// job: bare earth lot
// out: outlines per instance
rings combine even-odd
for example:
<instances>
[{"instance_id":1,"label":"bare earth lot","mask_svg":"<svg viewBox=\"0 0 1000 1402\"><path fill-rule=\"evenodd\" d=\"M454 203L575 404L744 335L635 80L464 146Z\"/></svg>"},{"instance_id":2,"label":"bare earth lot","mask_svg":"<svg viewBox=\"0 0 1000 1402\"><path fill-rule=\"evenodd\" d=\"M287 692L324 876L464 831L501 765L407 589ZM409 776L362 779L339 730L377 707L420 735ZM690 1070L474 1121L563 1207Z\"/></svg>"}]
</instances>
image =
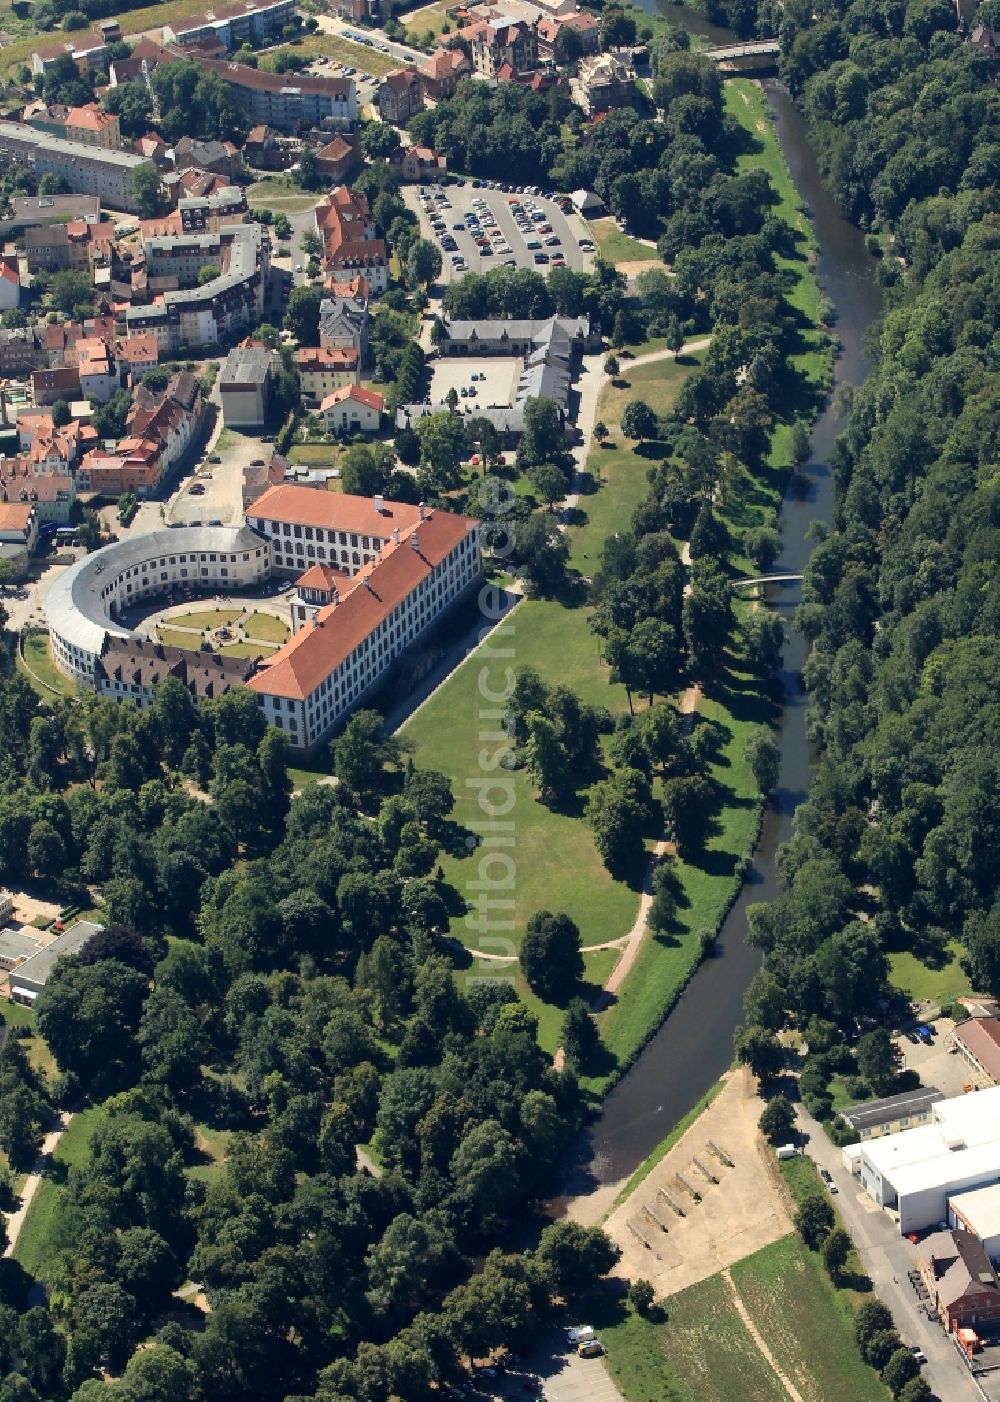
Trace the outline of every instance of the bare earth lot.
<instances>
[{"instance_id":1,"label":"bare earth lot","mask_svg":"<svg viewBox=\"0 0 1000 1402\"><path fill-rule=\"evenodd\" d=\"M766 1165L757 1127L761 1106L751 1078L742 1069L728 1074L721 1093L634 1191L612 1214L604 1226L623 1252L616 1272L629 1279L643 1277L652 1281L658 1296L669 1296L712 1275L787 1234L791 1224L778 1189ZM729 1168L708 1146L715 1144L733 1163ZM705 1170L719 1181L711 1183Z\"/></svg>"}]
</instances>

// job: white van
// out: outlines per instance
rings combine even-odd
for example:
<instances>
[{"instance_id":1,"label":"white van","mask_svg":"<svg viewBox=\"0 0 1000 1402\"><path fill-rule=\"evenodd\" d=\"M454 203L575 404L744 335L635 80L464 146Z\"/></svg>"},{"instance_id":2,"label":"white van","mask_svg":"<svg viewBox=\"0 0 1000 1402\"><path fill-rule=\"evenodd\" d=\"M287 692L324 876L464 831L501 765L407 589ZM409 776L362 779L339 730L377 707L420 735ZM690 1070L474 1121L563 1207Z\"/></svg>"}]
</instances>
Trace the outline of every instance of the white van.
<instances>
[{"instance_id":1,"label":"white van","mask_svg":"<svg viewBox=\"0 0 1000 1402\"><path fill-rule=\"evenodd\" d=\"M592 1326L586 1325L568 1329L567 1334L568 1342L574 1346L592 1341L595 1337L595 1332Z\"/></svg>"}]
</instances>

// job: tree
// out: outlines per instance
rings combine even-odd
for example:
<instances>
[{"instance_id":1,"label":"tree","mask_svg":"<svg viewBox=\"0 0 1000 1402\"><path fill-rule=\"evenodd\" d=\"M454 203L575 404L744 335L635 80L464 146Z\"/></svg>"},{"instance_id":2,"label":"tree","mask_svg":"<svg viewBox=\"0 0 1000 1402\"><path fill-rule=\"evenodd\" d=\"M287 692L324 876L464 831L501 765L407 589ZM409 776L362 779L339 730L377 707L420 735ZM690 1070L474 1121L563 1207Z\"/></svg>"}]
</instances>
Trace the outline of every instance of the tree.
<instances>
[{"instance_id":1,"label":"tree","mask_svg":"<svg viewBox=\"0 0 1000 1402\"><path fill-rule=\"evenodd\" d=\"M566 1059L572 1065L585 1070L590 1065L600 1043L599 1033L589 1008L582 998L573 998L568 1005L561 1029L560 1040Z\"/></svg>"},{"instance_id":2,"label":"tree","mask_svg":"<svg viewBox=\"0 0 1000 1402\"><path fill-rule=\"evenodd\" d=\"M793 466L800 467L808 460L811 450L809 429L803 421L797 419L791 429L789 443Z\"/></svg>"},{"instance_id":3,"label":"tree","mask_svg":"<svg viewBox=\"0 0 1000 1402\"><path fill-rule=\"evenodd\" d=\"M654 1286L648 1280L640 1278L633 1281L630 1285L628 1293L629 1300L636 1313L645 1317L651 1313L655 1298Z\"/></svg>"},{"instance_id":4,"label":"tree","mask_svg":"<svg viewBox=\"0 0 1000 1402\"><path fill-rule=\"evenodd\" d=\"M564 797L572 786L572 778L568 754L559 734L558 728L549 717L538 712L532 712L524 719L528 734L525 755L526 768L539 787L541 802L552 803Z\"/></svg>"},{"instance_id":5,"label":"tree","mask_svg":"<svg viewBox=\"0 0 1000 1402\"><path fill-rule=\"evenodd\" d=\"M772 1144L786 1144L795 1127L795 1109L785 1096L779 1095L772 1098L767 1104L759 1119L760 1130Z\"/></svg>"},{"instance_id":6,"label":"tree","mask_svg":"<svg viewBox=\"0 0 1000 1402\"><path fill-rule=\"evenodd\" d=\"M555 402L543 395L527 399L523 409L524 424L522 436L517 449L517 464L524 471L536 464L558 460L564 448L564 426L561 413Z\"/></svg>"},{"instance_id":7,"label":"tree","mask_svg":"<svg viewBox=\"0 0 1000 1402\"><path fill-rule=\"evenodd\" d=\"M781 662L781 654L784 641L784 629L780 617L768 611L755 611L746 619L743 629L743 642L747 660L754 669L763 674L768 674L778 669Z\"/></svg>"},{"instance_id":8,"label":"tree","mask_svg":"<svg viewBox=\"0 0 1000 1402\"><path fill-rule=\"evenodd\" d=\"M570 917L561 913L554 914L543 910L535 913L528 920L520 952L521 969L533 990L546 1001L559 1003L565 1000L584 971L584 964L580 948L580 931Z\"/></svg>"},{"instance_id":9,"label":"tree","mask_svg":"<svg viewBox=\"0 0 1000 1402\"><path fill-rule=\"evenodd\" d=\"M66 861L66 847L61 836L52 824L44 820L38 820L32 826L28 835L27 858L31 871L41 876L54 877L63 872Z\"/></svg>"},{"instance_id":10,"label":"tree","mask_svg":"<svg viewBox=\"0 0 1000 1402\"><path fill-rule=\"evenodd\" d=\"M884 1367L892 1356L901 1345L901 1341L898 1332L893 1328L877 1331L869 1337L861 1351L864 1359L870 1366L879 1371Z\"/></svg>"},{"instance_id":11,"label":"tree","mask_svg":"<svg viewBox=\"0 0 1000 1402\"><path fill-rule=\"evenodd\" d=\"M137 1055L135 1039L148 986L147 979L137 971L114 960L106 960L91 966L83 966L72 960L64 960L57 964L36 1003L39 1028L61 1069L72 1070L84 1083L99 1071L119 1063L127 1069L136 1069Z\"/></svg>"},{"instance_id":12,"label":"tree","mask_svg":"<svg viewBox=\"0 0 1000 1402\"><path fill-rule=\"evenodd\" d=\"M779 746L771 731L765 727L757 727L748 735L743 748L743 758L749 765L762 794L769 794L776 785L779 777L781 755Z\"/></svg>"},{"instance_id":13,"label":"tree","mask_svg":"<svg viewBox=\"0 0 1000 1402\"><path fill-rule=\"evenodd\" d=\"M794 1219L795 1225L807 1246L813 1250L820 1250L834 1225L834 1212L831 1204L825 1195L818 1193L811 1193L802 1199L796 1211Z\"/></svg>"},{"instance_id":14,"label":"tree","mask_svg":"<svg viewBox=\"0 0 1000 1402\"><path fill-rule=\"evenodd\" d=\"M601 1227L586 1227L566 1218L549 1225L542 1231L536 1253L537 1258L544 1267L551 1281L553 1292L569 1300L581 1299L593 1294L601 1279L613 1269L620 1255L618 1248Z\"/></svg>"},{"instance_id":15,"label":"tree","mask_svg":"<svg viewBox=\"0 0 1000 1402\"><path fill-rule=\"evenodd\" d=\"M49 283L49 296L53 305L68 316L75 315L78 308L87 308L83 315L93 314L93 294L89 278L86 273L75 270L63 270L53 274Z\"/></svg>"},{"instance_id":16,"label":"tree","mask_svg":"<svg viewBox=\"0 0 1000 1402\"><path fill-rule=\"evenodd\" d=\"M464 449L464 433L460 417L446 409L423 417L417 422L416 431L421 447L421 475L433 493L447 491L459 485L460 479L458 464Z\"/></svg>"},{"instance_id":17,"label":"tree","mask_svg":"<svg viewBox=\"0 0 1000 1402\"><path fill-rule=\"evenodd\" d=\"M603 368L606 375L613 381L617 380L620 370L620 365L617 356L610 354L605 359Z\"/></svg>"},{"instance_id":18,"label":"tree","mask_svg":"<svg viewBox=\"0 0 1000 1402\"><path fill-rule=\"evenodd\" d=\"M555 591L565 578L565 569L569 556L569 547L564 534L549 513L535 512L526 520L518 523L514 535L515 555L519 573L533 589L542 595Z\"/></svg>"},{"instance_id":19,"label":"tree","mask_svg":"<svg viewBox=\"0 0 1000 1402\"><path fill-rule=\"evenodd\" d=\"M859 1073L867 1081L875 1095L882 1096L890 1093L896 1084L897 1074L897 1063L894 1045L886 1028L877 1028L859 1038L856 1056Z\"/></svg>"},{"instance_id":20,"label":"tree","mask_svg":"<svg viewBox=\"0 0 1000 1402\"><path fill-rule=\"evenodd\" d=\"M319 344L319 314L323 293L322 289L311 287L297 287L291 292L284 321L285 326L301 346L314 346Z\"/></svg>"},{"instance_id":21,"label":"tree","mask_svg":"<svg viewBox=\"0 0 1000 1402\"><path fill-rule=\"evenodd\" d=\"M898 1394L899 1402L931 1402L933 1395L931 1387L924 1378L918 1375L911 1378L906 1382Z\"/></svg>"},{"instance_id":22,"label":"tree","mask_svg":"<svg viewBox=\"0 0 1000 1402\"><path fill-rule=\"evenodd\" d=\"M875 1333L893 1329L893 1317L888 1308L879 1300L874 1298L866 1300L859 1306L854 1319L854 1337L863 1356L868 1342Z\"/></svg>"},{"instance_id":23,"label":"tree","mask_svg":"<svg viewBox=\"0 0 1000 1402\"><path fill-rule=\"evenodd\" d=\"M551 463L540 463L531 467L528 472L528 477L533 488L552 512L555 503L565 495L567 485L566 476L561 468Z\"/></svg>"},{"instance_id":24,"label":"tree","mask_svg":"<svg viewBox=\"0 0 1000 1402\"><path fill-rule=\"evenodd\" d=\"M918 1376L920 1366L913 1354L906 1347L900 1347L891 1356L881 1371L882 1380L892 1393L894 1397L898 1397L907 1383Z\"/></svg>"},{"instance_id":25,"label":"tree","mask_svg":"<svg viewBox=\"0 0 1000 1402\"><path fill-rule=\"evenodd\" d=\"M64 400L59 399L53 404L51 409L53 428L61 428L67 425L71 419L71 412L68 403Z\"/></svg>"},{"instance_id":26,"label":"tree","mask_svg":"<svg viewBox=\"0 0 1000 1402\"><path fill-rule=\"evenodd\" d=\"M599 420L595 424L593 430L593 435L600 445L603 445L609 436L609 430L607 426L604 422Z\"/></svg>"},{"instance_id":27,"label":"tree","mask_svg":"<svg viewBox=\"0 0 1000 1402\"><path fill-rule=\"evenodd\" d=\"M442 258L440 250L435 244L421 238L412 244L406 258L407 279L411 287L415 288L428 286L440 275L442 268Z\"/></svg>"},{"instance_id":28,"label":"tree","mask_svg":"<svg viewBox=\"0 0 1000 1402\"><path fill-rule=\"evenodd\" d=\"M643 852L643 838L648 818L646 810L637 800L620 772L614 779L598 782L591 790L587 805L587 815L594 832L595 845L609 871L616 875L626 873L635 868Z\"/></svg>"},{"instance_id":29,"label":"tree","mask_svg":"<svg viewBox=\"0 0 1000 1402\"><path fill-rule=\"evenodd\" d=\"M612 7L605 10L601 19L600 34L600 42L602 50L627 47L635 43L636 35L636 21L620 7Z\"/></svg>"},{"instance_id":30,"label":"tree","mask_svg":"<svg viewBox=\"0 0 1000 1402\"><path fill-rule=\"evenodd\" d=\"M847 1231L841 1227L834 1227L829 1233L823 1243L822 1250L824 1265L835 1284L840 1280L852 1248L852 1241Z\"/></svg>"},{"instance_id":31,"label":"tree","mask_svg":"<svg viewBox=\"0 0 1000 1402\"><path fill-rule=\"evenodd\" d=\"M737 1027L734 1034L734 1046L738 1060L749 1067L752 1073L762 1081L770 1080L784 1068L784 1053L780 1044L772 1032L766 1029L750 1025Z\"/></svg>"},{"instance_id":32,"label":"tree","mask_svg":"<svg viewBox=\"0 0 1000 1402\"><path fill-rule=\"evenodd\" d=\"M622 431L626 437L640 441L656 437L658 425L655 413L644 400L633 400L627 403L622 412L620 422Z\"/></svg>"},{"instance_id":33,"label":"tree","mask_svg":"<svg viewBox=\"0 0 1000 1402\"><path fill-rule=\"evenodd\" d=\"M762 574L769 572L780 552L780 536L777 531L769 527L756 527L744 532L743 543L744 551Z\"/></svg>"},{"instance_id":34,"label":"tree","mask_svg":"<svg viewBox=\"0 0 1000 1402\"><path fill-rule=\"evenodd\" d=\"M143 218L152 218L161 212L164 201L163 191L159 175L152 163L144 163L130 172L129 181L133 200L137 213Z\"/></svg>"},{"instance_id":35,"label":"tree","mask_svg":"<svg viewBox=\"0 0 1000 1402\"><path fill-rule=\"evenodd\" d=\"M197 279L199 286L204 286L209 283L216 280L221 274L221 267L217 264L208 263L204 265L198 270Z\"/></svg>"},{"instance_id":36,"label":"tree","mask_svg":"<svg viewBox=\"0 0 1000 1402\"><path fill-rule=\"evenodd\" d=\"M393 126L379 121L371 121L364 124L361 137L361 144L365 154L371 160L386 159L400 148L400 136Z\"/></svg>"},{"instance_id":37,"label":"tree","mask_svg":"<svg viewBox=\"0 0 1000 1402\"><path fill-rule=\"evenodd\" d=\"M331 751L335 772L340 782L360 802L367 803L382 786L385 765L398 758L399 746L396 740L382 734L383 719L376 711L360 710L351 716L340 736L331 743Z\"/></svg>"}]
</instances>

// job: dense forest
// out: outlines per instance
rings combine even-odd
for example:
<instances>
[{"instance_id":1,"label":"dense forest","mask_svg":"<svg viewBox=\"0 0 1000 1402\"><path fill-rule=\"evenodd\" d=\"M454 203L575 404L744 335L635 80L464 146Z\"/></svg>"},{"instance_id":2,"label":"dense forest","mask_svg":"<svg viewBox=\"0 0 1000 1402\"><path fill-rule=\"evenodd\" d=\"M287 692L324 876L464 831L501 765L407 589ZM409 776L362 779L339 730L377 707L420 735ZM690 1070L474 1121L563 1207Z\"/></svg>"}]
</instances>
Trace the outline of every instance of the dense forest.
<instances>
[{"instance_id":1,"label":"dense forest","mask_svg":"<svg viewBox=\"0 0 1000 1402\"><path fill-rule=\"evenodd\" d=\"M783 68L801 100L830 179L851 213L869 227L888 301L874 341L875 367L854 396L849 425L835 449L836 517L810 557L798 622L812 645L806 668L812 730L820 755L809 798L797 811L792 839L778 856L786 890L774 903L750 910L750 939L764 951L765 965L746 995L748 1026L737 1038L743 1055L763 1067L772 1062L775 1044L767 1037L792 1009L817 1050L836 1032L884 1006L889 955L907 948L934 964L952 938L961 940L964 967L976 990L1000 995L1000 816L997 779L1000 508L996 477L999 382L996 337L1000 300L1000 226L996 214L998 98L984 54L956 33L953 7L929 0L875 7L861 0L814 15L804 5L786 5L782 28ZM829 1114L823 1065L808 1079L812 1108ZM867 1079L873 1089L884 1089L885 1056Z\"/></svg>"}]
</instances>

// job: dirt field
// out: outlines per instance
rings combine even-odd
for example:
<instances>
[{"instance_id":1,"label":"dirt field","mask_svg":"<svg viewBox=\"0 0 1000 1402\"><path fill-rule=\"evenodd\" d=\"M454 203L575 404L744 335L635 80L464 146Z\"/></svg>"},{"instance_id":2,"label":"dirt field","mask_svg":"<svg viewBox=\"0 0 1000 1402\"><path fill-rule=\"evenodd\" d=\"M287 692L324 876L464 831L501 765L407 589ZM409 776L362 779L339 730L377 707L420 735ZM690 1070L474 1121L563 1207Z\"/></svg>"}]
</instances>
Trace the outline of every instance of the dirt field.
<instances>
[{"instance_id":1,"label":"dirt field","mask_svg":"<svg viewBox=\"0 0 1000 1402\"><path fill-rule=\"evenodd\" d=\"M757 1124L762 1106L750 1077L742 1070L729 1073L720 1095L630 1196L611 1215L605 1227L623 1253L616 1272L629 1280L640 1276L652 1281L658 1296L667 1296L701 1281L787 1234L791 1224L777 1187L763 1158L765 1150L758 1140ZM713 1143L731 1162L731 1167L709 1146Z\"/></svg>"}]
</instances>

